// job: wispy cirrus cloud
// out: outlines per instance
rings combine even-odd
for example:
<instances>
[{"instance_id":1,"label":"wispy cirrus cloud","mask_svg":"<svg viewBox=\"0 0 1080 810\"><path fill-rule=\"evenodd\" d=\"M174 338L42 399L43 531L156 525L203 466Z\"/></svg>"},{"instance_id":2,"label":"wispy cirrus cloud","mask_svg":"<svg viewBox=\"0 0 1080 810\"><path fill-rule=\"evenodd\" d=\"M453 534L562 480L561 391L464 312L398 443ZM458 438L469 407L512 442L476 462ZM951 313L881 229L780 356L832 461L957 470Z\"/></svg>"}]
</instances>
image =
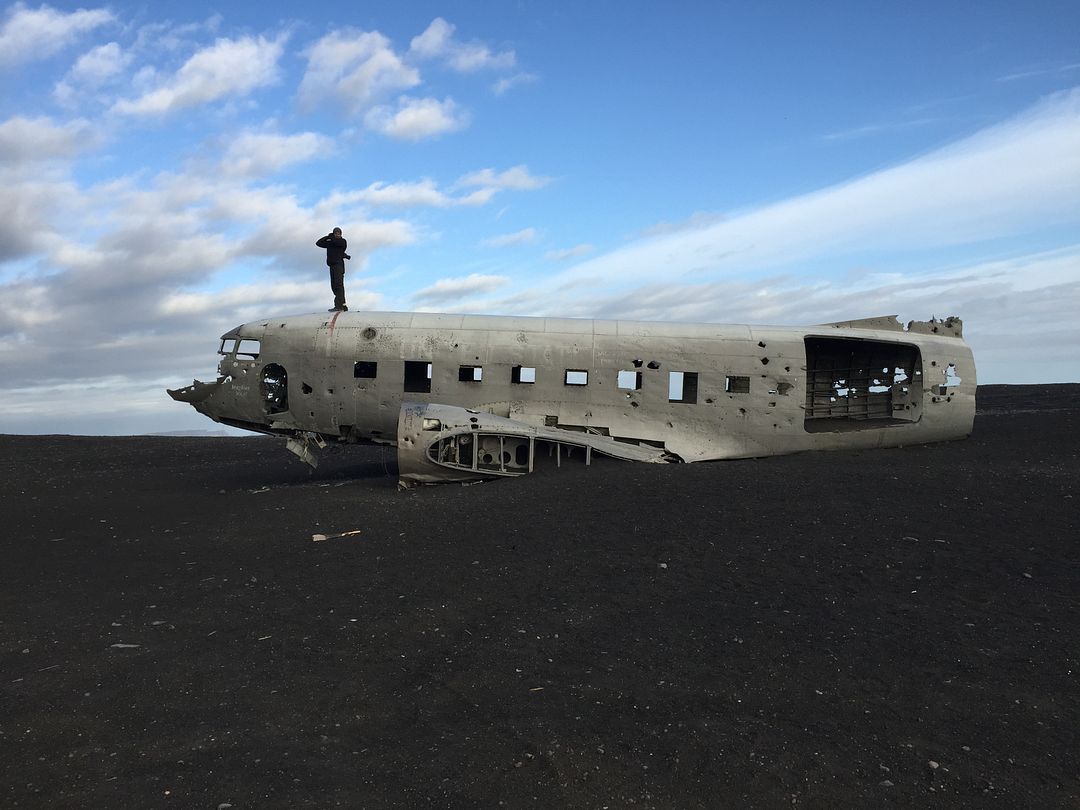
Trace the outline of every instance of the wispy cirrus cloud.
<instances>
[{"instance_id":1,"label":"wispy cirrus cloud","mask_svg":"<svg viewBox=\"0 0 1080 810\"><path fill-rule=\"evenodd\" d=\"M744 275L780 266L796 269L800 263L825 255L836 257L862 250L910 252L978 242L1080 220L1080 88L1052 96L1021 115L914 160L808 194L727 217L722 220L639 241L571 268L565 276L605 284L624 284L651 276L659 266L669 274Z\"/></svg>"},{"instance_id":2,"label":"wispy cirrus cloud","mask_svg":"<svg viewBox=\"0 0 1080 810\"><path fill-rule=\"evenodd\" d=\"M334 205L358 203L374 207L397 207L402 208L423 207L446 208L456 206L476 206L488 203L498 190L493 188L478 189L467 194L455 196L442 191L434 180L426 178L416 182L387 183L379 180L362 189L348 192L337 192L329 197L329 202Z\"/></svg>"},{"instance_id":3,"label":"wispy cirrus cloud","mask_svg":"<svg viewBox=\"0 0 1080 810\"><path fill-rule=\"evenodd\" d=\"M1011 82L1025 79L1051 75L1059 75L1080 72L1080 62L1074 62L1061 65L1034 68L1016 72L997 77L996 82Z\"/></svg>"},{"instance_id":4,"label":"wispy cirrus cloud","mask_svg":"<svg viewBox=\"0 0 1080 810\"><path fill-rule=\"evenodd\" d=\"M564 261L575 258L579 258L594 251L594 245L583 243L570 248L553 250L544 254L545 259L551 261Z\"/></svg>"},{"instance_id":5,"label":"wispy cirrus cloud","mask_svg":"<svg viewBox=\"0 0 1080 810\"><path fill-rule=\"evenodd\" d=\"M538 230L532 227L528 227L515 232L495 236L484 239L481 243L484 247L493 248L500 248L525 244L536 241L539 235Z\"/></svg>"},{"instance_id":6,"label":"wispy cirrus cloud","mask_svg":"<svg viewBox=\"0 0 1080 810\"><path fill-rule=\"evenodd\" d=\"M539 81L539 76L533 73L527 72L523 72L498 79L491 87L493 93L497 96L501 96L508 92L515 87L522 85L529 84Z\"/></svg>"},{"instance_id":7,"label":"wispy cirrus cloud","mask_svg":"<svg viewBox=\"0 0 1080 810\"><path fill-rule=\"evenodd\" d=\"M849 129L832 132L822 135L821 139L825 141L848 141L889 132L926 126L939 122L940 118L926 117L919 117L906 120L901 120L863 125Z\"/></svg>"}]
</instances>

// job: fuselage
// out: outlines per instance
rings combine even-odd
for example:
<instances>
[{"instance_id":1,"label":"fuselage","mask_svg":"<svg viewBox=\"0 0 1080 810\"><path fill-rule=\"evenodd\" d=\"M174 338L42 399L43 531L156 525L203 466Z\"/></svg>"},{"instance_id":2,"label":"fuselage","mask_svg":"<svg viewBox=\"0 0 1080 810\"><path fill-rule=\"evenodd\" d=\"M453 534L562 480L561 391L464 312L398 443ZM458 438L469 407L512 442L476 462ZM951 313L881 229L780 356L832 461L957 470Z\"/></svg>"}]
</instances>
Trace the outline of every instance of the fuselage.
<instances>
[{"instance_id":1,"label":"fuselage","mask_svg":"<svg viewBox=\"0 0 1080 810\"><path fill-rule=\"evenodd\" d=\"M913 323L905 329L891 317L807 327L782 327L353 311L270 318L245 324L222 336L218 382L195 385L173 394L217 421L262 432L291 436L314 434L331 441L396 443L402 402L452 405L512 419L522 424L609 436L612 440L663 448L683 461L761 456L818 449L879 447L962 438L970 433L974 415L976 375L971 351L962 339L959 319Z\"/></svg>"}]
</instances>

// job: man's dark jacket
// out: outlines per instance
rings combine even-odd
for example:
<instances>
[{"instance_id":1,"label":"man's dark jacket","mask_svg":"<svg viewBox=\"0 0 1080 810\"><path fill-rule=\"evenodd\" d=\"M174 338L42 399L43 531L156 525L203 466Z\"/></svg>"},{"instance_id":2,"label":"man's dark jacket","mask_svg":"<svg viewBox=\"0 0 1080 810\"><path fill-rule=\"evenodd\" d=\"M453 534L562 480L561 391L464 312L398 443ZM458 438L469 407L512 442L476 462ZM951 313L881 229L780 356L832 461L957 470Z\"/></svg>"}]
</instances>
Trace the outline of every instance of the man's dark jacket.
<instances>
[{"instance_id":1,"label":"man's dark jacket","mask_svg":"<svg viewBox=\"0 0 1080 810\"><path fill-rule=\"evenodd\" d=\"M343 237L335 237L332 235L328 235L321 238L316 242L316 246L327 250L326 263L329 267L336 264L343 264L346 256L347 242Z\"/></svg>"}]
</instances>

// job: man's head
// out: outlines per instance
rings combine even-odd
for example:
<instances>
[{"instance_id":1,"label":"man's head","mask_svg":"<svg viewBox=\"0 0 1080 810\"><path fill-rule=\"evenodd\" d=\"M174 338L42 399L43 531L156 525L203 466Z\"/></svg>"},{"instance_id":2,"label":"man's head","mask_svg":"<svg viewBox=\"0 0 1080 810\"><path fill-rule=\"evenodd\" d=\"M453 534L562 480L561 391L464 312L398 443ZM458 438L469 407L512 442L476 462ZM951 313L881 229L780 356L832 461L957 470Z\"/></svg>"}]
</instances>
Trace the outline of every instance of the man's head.
<instances>
[{"instance_id":1,"label":"man's head","mask_svg":"<svg viewBox=\"0 0 1080 810\"><path fill-rule=\"evenodd\" d=\"M335 227L332 232L332 234L336 237L341 237L342 235L342 231L340 227Z\"/></svg>"}]
</instances>

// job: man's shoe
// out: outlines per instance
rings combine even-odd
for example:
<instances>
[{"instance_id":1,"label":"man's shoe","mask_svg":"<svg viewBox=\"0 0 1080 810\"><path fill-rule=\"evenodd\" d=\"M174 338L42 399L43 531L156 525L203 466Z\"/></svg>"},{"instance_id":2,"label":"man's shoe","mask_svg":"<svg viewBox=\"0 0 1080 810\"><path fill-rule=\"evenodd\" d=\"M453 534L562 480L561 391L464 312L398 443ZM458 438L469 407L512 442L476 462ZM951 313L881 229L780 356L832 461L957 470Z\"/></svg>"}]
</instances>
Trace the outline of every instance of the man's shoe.
<instances>
[{"instance_id":1,"label":"man's shoe","mask_svg":"<svg viewBox=\"0 0 1080 810\"><path fill-rule=\"evenodd\" d=\"M342 311L348 311L348 306L343 304L341 308Z\"/></svg>"}]
</instances>

